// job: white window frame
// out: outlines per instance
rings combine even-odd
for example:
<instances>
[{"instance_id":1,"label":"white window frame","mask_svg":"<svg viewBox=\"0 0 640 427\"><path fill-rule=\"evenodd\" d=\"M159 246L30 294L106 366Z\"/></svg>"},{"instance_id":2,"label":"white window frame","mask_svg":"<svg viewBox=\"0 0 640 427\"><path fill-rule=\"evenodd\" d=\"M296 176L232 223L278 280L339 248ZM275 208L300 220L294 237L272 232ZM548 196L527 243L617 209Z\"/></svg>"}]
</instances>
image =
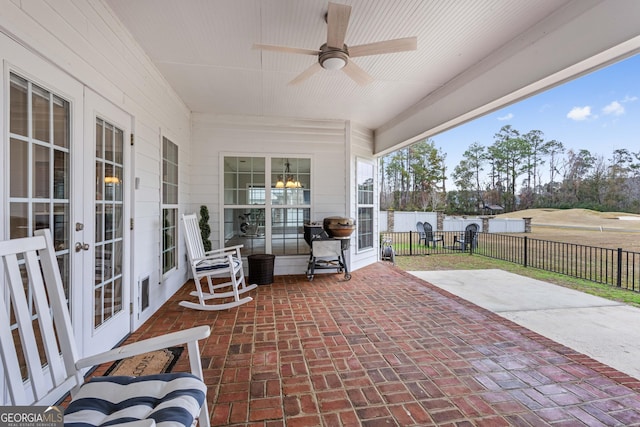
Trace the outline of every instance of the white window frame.
<instances>
[{"instance_id":1,"label":"white window frame","mask_svg":"<svg viewBox=\"0 0 640 427\"><path fill-rule=\"evenodd\" d=\"M356 177L355 181L356 185L355 191L356 197L356 226L357 232L356 237L357 253L367 252L375 249L376 245L374 236L375 204L376 206L375 199L376 195L375 188L375 161L358 157L356 159ZM362 221L360 217L360 209L362 208L371 210L371 245L362 247L360 246ZM364 172L368 173L370 171L371 173L371 198L370 203L361 202L360 180L361 178L360 174ZM364 170L366 166L366 171Z\"/></svg>"},{"instance_id":2,"label":"white window frame","mask_svg":"<svg viewBox=\"0 0 640 427\"><path fill-rule=\"evenodd\" d=\"M226 209L249 209L253 208L264 209L265 237L265 250L271 254L273 251L273 244L272 215L273 209L309 209L310 218L313 218L314 206L313 185L310 190L309 204L287 204L279 205L273 203L272 193L273 175L279 173L279 171L272 171L271 162L273 158L292 159L302 159L309 160L310 164L310 182L313 183L314 160L312 155L306 154L297 154L265 153L261 154L228 152L222 152L220 158L220 218L221 244L224 244L227 239L224 221ZM257 205L237 204L225 204L225 198L224 165L225 159L231 157L247 157L260 158L265 160L265 203ZM295 254L277 255L280 256L307 256L310 250L308 251Z\"/></svg>"},{"instance_id":3,"label":"white window frame","mask_svg":"<svg viewBox=\"0 0 640 427\"><path fill-rule=\"evenodd\" d=\"M167 135L162 135L160 145L161 158L160 167L161 195L160 224L160 268L163 279L179 268L179 253L178 249L179 233L179 220L178 216L179 210L179 146L170 139ZM165 247L165 241L164 236L165 232L164 219L166 210L171 210L175 212L174 225L174 241L171 247ZM169 161L176 168L175 179L175 183L165 179L164 170L165 161ZM176 198L175 203L167 203L165 199L165 185L175 185L176 189ZM173 265L165 271L165 253L171 248L173 249L174 256ZM168 153L165 153L165 140L169 143L175 146L176 159L170 159L167 157Z\"/></svg>"}]
</instances>

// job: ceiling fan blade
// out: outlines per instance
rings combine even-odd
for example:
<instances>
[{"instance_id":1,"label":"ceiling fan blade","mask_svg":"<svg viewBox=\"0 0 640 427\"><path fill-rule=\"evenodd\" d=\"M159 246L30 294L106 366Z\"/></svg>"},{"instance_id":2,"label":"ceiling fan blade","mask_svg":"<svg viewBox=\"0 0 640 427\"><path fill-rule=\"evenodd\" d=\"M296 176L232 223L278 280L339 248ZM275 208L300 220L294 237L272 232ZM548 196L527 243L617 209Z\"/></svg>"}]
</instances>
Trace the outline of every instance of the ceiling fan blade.
<instances>
[{"instance_id":1,"label":"ceiling fan blade","mask_svg":"<svg viewBox=\"0 0 640 427\"><path fill-rule=\"evenodd\" d=\"M320 52L317 50L290 47L273 45L261 44L254 44L252 49L259 49L271 51L290 53L298 54L311 55L318 55Z\"/></svg>"},{"instance_id":2,"label":"ceiling fan blade","mask_svg":"<svg viewBox=\"0 0 640 427\"><path fill-rule=\"evenodd\" d=\"M341 49L343 48L351 11L351 6L333 3L329 2L327 16L327 46L329 47Z\"/></svg>"},{"instance_id":3,"label":"ceiling fan blade","mask_svg":"<svg viewBox=\"0 0 640 427\"><path fill-rule=\"evenodd\" d=\"M351 61L348 62L342 69L347 75L359 85L364 86L374 81L374 78L361 68Z\"/></svg>"},{"instance_id":4,"label":"ceiling fan blade","mask_svg":"<svg viewBox=\"0 0 640 427\"><path fill-rule=\"evenodd\" d=\"M406 37L408 38L403 38L383 41L349 47L349 57L357 57L373 55L399 52L415 50L417 49L417 37Z\"/></svg>"},{"instance_id":5,"label":"ceiling fan blade","mask_svg":"<svg viewBox=\"0 0 640 427\"><path fill-rule=\"evenodd\" d=\"M300 83L307 79L314 74L322 69L321 65L317 62L316 61L313 65L304 71L288 83L290 85L295 85Z\"/></svg>"}]
</instances>

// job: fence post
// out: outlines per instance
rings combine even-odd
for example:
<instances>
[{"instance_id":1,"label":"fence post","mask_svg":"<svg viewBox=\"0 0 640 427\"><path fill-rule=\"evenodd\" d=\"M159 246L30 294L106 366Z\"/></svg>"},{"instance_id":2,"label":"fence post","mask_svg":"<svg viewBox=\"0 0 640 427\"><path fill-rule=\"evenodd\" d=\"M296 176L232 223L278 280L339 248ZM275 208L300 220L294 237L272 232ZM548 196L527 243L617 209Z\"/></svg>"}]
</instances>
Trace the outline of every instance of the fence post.
<instances>
[{"instance_id":1,"label":"fence post","mask_svg":"<svg viewBox=\"0 0 640 427\"><path fill-rule=\"evenodd\" d=\"M622 248L618 248L617 251L617 274L616 283L617 287L621 287L622 283Z\"/></svg>"},{"instance_id":2,"label":"fence post","mask_svg":"<svg viewBox=\"0 0 640 427\"><path fill-rule=\"evenodd\" d=\"M413 255L412 250L412 241L413 231L410 231L409 234L409 255Z\"/></svg>"},{"instance_id":3,"label":"fence post","mask_svg":"<svg viewBox=\"0 0 640 427\"><path fill-rule=\"evenodd\" d=\"M524 236L524 252L523 254L524 260L523 264L525 268L526 267L528 266L528 240L527 236Z\"/></svg>"}]
</instances>

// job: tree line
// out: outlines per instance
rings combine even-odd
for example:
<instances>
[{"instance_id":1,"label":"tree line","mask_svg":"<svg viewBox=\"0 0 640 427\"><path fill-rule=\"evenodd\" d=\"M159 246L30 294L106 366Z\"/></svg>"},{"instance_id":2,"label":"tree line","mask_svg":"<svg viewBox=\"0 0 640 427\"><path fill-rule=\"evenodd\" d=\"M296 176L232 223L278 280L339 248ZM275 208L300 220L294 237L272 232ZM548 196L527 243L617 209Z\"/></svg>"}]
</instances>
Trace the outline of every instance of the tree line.
<instances>
[{"instance_id":1,"label":"tree line","mask_svg":"<svg viewBox=\"0 0 640 427\"><path fill-rule=\"evenodd\" d=\"M450 177L457 189L447 191L446 182L449 177L445 163L446 155L430 140L425 140L380 158L380 209L409 210L442 210L448 213L463 214L482 213L485 206L500 205L505 212L538 207L565 208L579 207L603 211L619 211L640 213L640 151L634 152L627 149L614 149L608 159L584 149L567 149L561 141L546 140L542 131L534 130L523 133L508 125L502 127L494 136L493 145L486 146L474 141L464 153L462 160L452 169Z\"/></svg>"}]
</instances>

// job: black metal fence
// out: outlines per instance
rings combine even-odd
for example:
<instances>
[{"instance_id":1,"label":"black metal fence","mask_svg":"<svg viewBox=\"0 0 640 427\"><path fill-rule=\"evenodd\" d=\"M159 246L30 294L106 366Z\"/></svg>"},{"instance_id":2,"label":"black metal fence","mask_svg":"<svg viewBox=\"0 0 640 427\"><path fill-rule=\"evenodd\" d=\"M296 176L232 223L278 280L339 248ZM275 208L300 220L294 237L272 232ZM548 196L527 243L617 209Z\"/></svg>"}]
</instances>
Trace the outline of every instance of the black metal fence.
<instances>
[{"instance_id":1,"label":"black metal fence","mask_svg":"<svg viewBox=\"0 0 640 427\"><path fill-rule=\"evenodd\" d=\"M640 253L628 251L619 248L613 249L561 242L558 242L504 234L464 232L435 232L431 235L415 232L400 232L398 233L381 233L383 237L391 238L396 256L422 255L464 253L481 255L547 271L640 292Z\"/></svg>"}]
</instances>

